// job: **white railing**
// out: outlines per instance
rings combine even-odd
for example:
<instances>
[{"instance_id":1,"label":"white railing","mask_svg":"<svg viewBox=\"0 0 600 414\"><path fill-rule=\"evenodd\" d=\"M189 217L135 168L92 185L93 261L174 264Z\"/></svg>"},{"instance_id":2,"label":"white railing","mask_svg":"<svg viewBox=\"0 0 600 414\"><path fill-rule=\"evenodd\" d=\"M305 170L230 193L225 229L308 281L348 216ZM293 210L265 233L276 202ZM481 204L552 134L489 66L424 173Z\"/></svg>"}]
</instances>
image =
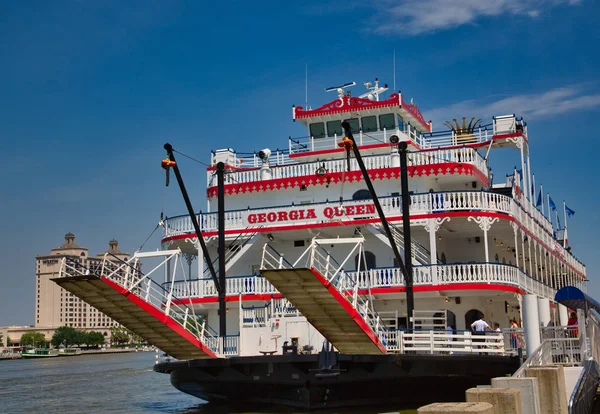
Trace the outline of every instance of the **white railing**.
<instances>
[{"instance_id":1,"label":"white railing","mask_svg":"<svg viewBox=\"0 0 600 414\"><path fill-rule=\"evenodd\" d=\"M379 131L374 131L366 133L361 130L353 135L358 146L368 145L389 144L389 138L393 135L397 135L401 141L413 141L417 146L422 146L422 141L421 134L413 128L406 124L403 130L398 129L394 129ZM289 138L289 153L293 155L328 150L339 149L338 143L345 135L335 135L330 137L328 136L320 138L316 138L312 136L307 137Z\"/></svg>"},{"instance_id":2,"label":"white railing","mask_svg":"<svg viewBox=\"0 0 600 414\"><path fill-rule=\"evenodd\" d=\"M219 338L221 346L220 350L220 354L224 356L235 356L239 355L239 350L240 334L236 335L228 335L223 338Z\"/></svg>"},{"instance_id":3,"label":"white railing","mask_svg":"<svg viewBox=\"0 0 600 414\"><path fill-rule=\"evenodd\" d=\"M514 210L513 201L510 197L491 192L479 191L456 191L452 192L426 193L410 195L410 215L427 214L448 211L462 211L467 210L497 212L507 214L512 214ZM288 212L298 208L298 206L287 205L275 207L268 207L229 211L225 212L226 230L247 229L255 229L248 220L249 215L257 216L264 213L273 212L277 215L281 212ZM165 237L169 237L184 234L192 233L194 229L189 216L179 216L165 219ZM402 215L401 202L401 196L388 196L379 198L382 209L386 217L397 217ZM302 219L301 224L319 223L329 218L325 215L325 210L339 206L339 203L315 203L302 205L302 208L314 208L317 214L315 219ZM217 213L205 213L197 216L203 231L217 231ZM372 200L344 200L341 205L346 209L353 208L356 212L360 209L366 211L365 206L372 206ZM357 213L360 217L377 217L374 207L371 212ZM262 227L267 227L271 225L281 225L280 222L267 223ZM294 220L293 225L299 222Z\"/></svg>"},{"instance_id":4,"label":"white railing","mask_svg":"<svg viewBox=\"0 0 600 414\"><path fill-rule=\"evenodd\" d=\"M267 294L275 294L279 292L261 275L250 275L248 276L235 276L226 278L226 291L228 295ZM218 292L211 277L187 281L180 280L174 282L174 294L180 297L208 297L217 296Z\"/></svg>"},{"instance_id":5,"label":"white railing","mask_svg":"<svg viewBox=\"0 0 600 414\"><path fill-rule=\"evenodd\" d=\"M474 130L472 134L458 134L453 130L428 133L424 134L422 140L423 144L423 148L430 148L445 147L461 145L475 144L489 142L494 136L492 129L486 126L487 127L480 127Z\"/></svg>"},{"instance_id":6,"label":"white railing","mask_svg":"<svg viewBox=\"0 0 600 414\"><path fill-rule=\"evenodd\" d=\"M586 268L563 248L553 237L551 226L538 210L532 207L530 203L521 204L510 197L491 192L481 191L457 191L455 192L444 192L415 194L410 196L410 215L426 214L450 211L496 212L511 215L532 234L544 243L547 249L554 251L561 257L574 269L584 275ZM299 207L289 205L269 208L261 208L229 211L225 212L226 229L231 230L254 229L248 218L252 215L257 216L271 212L277 215L281 212L289 212ZM189 216L172 217L165 220L165 237L192 233L194 229ZM339 207L339 203L315 203L303 205L302 208L314 208L317 214L315 219L302 219L301 224L316 224L328 219L324 214L325 210ZM400 196L380 197L382 209L387 217L397 217L402 215ZM203 231L217 231L217 213L206 213L197 216ZM366 210L365 206L373 204L370 200L346 200L342 202L342 207ZM373 218L377 217L373 208L371 213L360 214L360 217ZM276 221L272 223L265 222L264 227L282 224ZM299 221L294 221L289 223L298 225Z\"/></svg>"},{"instance_id":7,"label":"white railing","mask_svg":"<svg viewBox=\"0 0 600 414\"><path fill-rule=\"evenodd\" d=\"M474 165L485 177L489 176L486 162L478 152L470 147L455 148L434 150L410 153L408 162L408 166L418 166L454 162ZM307 176L314 176L318 168L323 167L330 173L347 171L347 159L338 159L294 164L270 165L270 173L271 179L277 179ZM260 168L241 170L235 170L225 175L226 184L236 184L263 181ZM390 154L366 156L362 158L368 170L388 168L392 167L392 159ZM350 171L360 171L357 161L353 158L350 163ZM210 188L216 185L216 181L210 174L207 178L207 187Z\"/></svg>"},{"instance_id":8,"label":"white railing","mask_svg":"<svg viewBox=\"0 0 600 414\"><path fill-rule=\"evenodd\" d=\"M296 317L301 316L301 315L297 308L290 302L286 298L281 298L275 299L275 298L271 300L271 305L270 313L271 311L271 316L276 318L291 317L295 316Z\"/></svg>"},{"instance_id":9,"label":"white railing","mask_svg":"<svg viewBox=\"0 0 600 414\"><path fill-rule=\"evenodd\" d=\"M241 311L242 315L242 325L245 327L265 327L270 317L267 306L254 306L246 307L240 306Z\"/></svg>"},{"instance_id":10,"label":"white railing","mask_svg":"<svg viewBox=\"0 0 600 414\"><path fill-rule=\"evenodd\" d=\"M451 332L443 330L408 331L398 330L389 332L387 348L388 352L402 353L413 352L435 354L433 353L446 354L453 354L457 353L472 354L504 354L508 352L505 346L505 341L502 333L491 332L484 335L475 335L469 331L455 331Z\"/></svg>"},{"instance_id":11,"label":"white railing","mask_svg":"<svg viewBox=\"0 0 600 414\"><path fill-rule=\"evenodd\" d=\"M174 278L179 264L183 272L180 249L154 252L136 253L128 260L124 261L106 252L100 269L89 269L73 259L62 258L59 277L90 275L101 276L117 284L171 318L189 332L212 351L218 354L220 349L218 336L206 323L204 319L195 314L193 307L186 306L180 298L174 294L174 279L165 287L158 284L150 278L155 272L166 264L174 262ZM160 261L146 273L141 271L141 261L146 258Z\"/></svg>"},{"instance_id":12,"label":"white railing","mask_svg":"<svg viewBox=\"0 0 600 414\"><path fill-rule=\"evenodd\" d=\"M482 283L489 283L512 286L519 288L530 294L553 299L555 294L556 290L528 276L515 266L496 263L469 263L467 264L425 265L413 266L413 282L415 286L445 284ZM344 272L345 281L339 281L340 287L344 282L347 291L352 291L356 287L363 291L373 288L398 287L406 286L404 277L399 267L377 268L360 271L350 271ZM251 294L278 294L277 289L261 275L229 277L226 280L228 295ZM198 280L174 282L174 294L182 298L195 297L215 297L218 293L211 278L206 278ZM290 264L274 253L269 248L263 251L263 261L269 264L267 268L292 268Z\"/></svg>"}]
</instances>

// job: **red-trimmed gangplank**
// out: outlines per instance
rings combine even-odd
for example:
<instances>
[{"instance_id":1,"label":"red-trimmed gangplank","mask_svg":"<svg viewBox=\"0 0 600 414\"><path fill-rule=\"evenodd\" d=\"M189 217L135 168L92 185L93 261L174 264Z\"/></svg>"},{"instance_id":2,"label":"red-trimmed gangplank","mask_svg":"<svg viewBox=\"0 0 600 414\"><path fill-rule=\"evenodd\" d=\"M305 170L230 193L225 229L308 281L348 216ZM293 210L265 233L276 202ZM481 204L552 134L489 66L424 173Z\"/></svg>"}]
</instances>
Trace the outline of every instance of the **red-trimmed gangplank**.
<instances>
[{"instance_id":1,"label":"red-trimmed gangplank","mask_svg":"<svg viewBox=\"0 0 600 414\"><path fill-rule=\"evenodd\" d=\"M345 274L327 272L324 268L318 265L307 267L275 268L265 265L267 261L263 259L262 274L289 302L293 304L322 335L342 353L351 354L386 354L386 349L384 341L387 334L387 329L379 319L366 299L345 288L350 286ZM333 276L326 278L317 268Z\"/></svg>"},{"instance_id":2,"label":"red-trimmed gangplank","mask_svg":"<svg viewBox=\"0 0 600 414\"><path fill-rule=\"evenodd\" d=\"M183 359L216 358L219 349L217 337L208 332L204 323L200 323L191 310L183 305L176 303L177 299L165 289L153 287L153 281L128 262L116 263L105 258L101 271L96 274L83 266L63 259L59 278L50 279L87 303L174 358ZM179 251L150 252L146 257L163 256L168 258L164 261L180 255ZM137 253L132 259L136 261L145 254Z\"/></svg>"},{"instance_id":3,"label":"red-trimmed gangplank","mask_svg":"<svg viewBox=\"0 0 600 414\"><path fill-rule=\"evenodd\" d=\"M94 275L57 278L51 280L105 314L166 353L178 359L214 358L218 356L171 317L160 311L140 297L104 277L98 277Z\"/></svg>"}]
</instances>

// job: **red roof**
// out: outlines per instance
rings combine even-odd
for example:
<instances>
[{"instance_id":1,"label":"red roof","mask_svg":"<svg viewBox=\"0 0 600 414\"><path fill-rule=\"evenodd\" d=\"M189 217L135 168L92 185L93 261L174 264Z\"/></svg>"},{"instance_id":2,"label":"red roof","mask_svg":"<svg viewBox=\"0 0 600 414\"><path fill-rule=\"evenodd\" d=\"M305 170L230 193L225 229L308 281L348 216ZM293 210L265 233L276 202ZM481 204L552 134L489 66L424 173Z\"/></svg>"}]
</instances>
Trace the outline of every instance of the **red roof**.
<instances>
[{"instance_id":1,"label":"red roof","mask_svg":"<svg viewBox=\"0 0 600 414\"><path fill-rule=\"evenodd\" d=\"M424 119L416 104L406 104L403 100L401 94L393 93L387 100L377 101L355 97L344 96L322 106L318 108L309 110L304 110L303 106L294 107L293 113L294 119L302 119L342 113L365 109L373 109L389 107L396 107L404 109L408 113L423 126L429 130L430 126Z\"/></svg>"}]
</instances>

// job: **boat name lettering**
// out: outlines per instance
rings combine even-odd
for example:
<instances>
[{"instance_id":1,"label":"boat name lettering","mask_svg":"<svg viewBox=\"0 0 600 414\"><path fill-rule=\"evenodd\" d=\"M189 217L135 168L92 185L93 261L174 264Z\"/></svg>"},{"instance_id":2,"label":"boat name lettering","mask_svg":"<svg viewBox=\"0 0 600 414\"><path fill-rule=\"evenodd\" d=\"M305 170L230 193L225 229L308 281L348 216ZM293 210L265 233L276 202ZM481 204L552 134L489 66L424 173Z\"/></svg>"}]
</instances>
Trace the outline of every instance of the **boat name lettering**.
<instances>
[{"instance_id":1,"label":"boat name lettering","mask_svg":"<svg viewBox=\"0 0 600 414\"><path fill-rule=\"evenodd\" d=\"M309 219L316 219L315 209L305 209L301 210L282 211L252 214L248 214L248 222L252 224L270 222L274 222L291 221Z\"/></svg>"},{"instance_id":2,"label":"boat name lettering","mask_svg":"<svg viewBox=\"0 0 600 414\"><path fill-rule=\"evenodd\" d=\"M330 206L325 206L318 208L297 208L275 211L267 211L259 213L248 213L244 220L250 225L265 223L279 223L293 221L314 220L312 221L331 219L337 217L360 216L364 215L369 216L375 215L376 212L374 204L357 204L353 205L343 205L334 207Z\"/></svg>"},{"instance_id":3,"label":"boat name lettering","mask_svg":"<svg viewBox=\"0 0 600 414\"><path fill-rule=\"evenodd\" d=\"M326 207L324 210L324 215L328 218L332 218L336 216L349 216L367 214L375 214L375 205L371 204L367 205L362 204L358 205L353 205L342 207Z\"/></svg>"}]
</instances>

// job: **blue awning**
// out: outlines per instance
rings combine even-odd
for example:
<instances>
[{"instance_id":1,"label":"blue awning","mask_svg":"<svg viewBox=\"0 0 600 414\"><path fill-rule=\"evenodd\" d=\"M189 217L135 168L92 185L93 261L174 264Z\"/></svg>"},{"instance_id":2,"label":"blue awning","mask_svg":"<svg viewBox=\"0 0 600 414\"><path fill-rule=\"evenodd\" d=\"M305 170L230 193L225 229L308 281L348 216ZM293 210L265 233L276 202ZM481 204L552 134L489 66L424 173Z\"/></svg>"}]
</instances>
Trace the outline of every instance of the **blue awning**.
<instances>
[{"instance_id":1,"label":"blue awning","mask_svg":"<svg viewBox=\"0 0 600 414\"><path fill-rule=\"evenodd\" d=\"M557 291L555 297L555 301L573 310L582 309L587 312L589 309L593 309L600 313L600 303L576 287L570 286L566 286Z\"/></svg>"}]
</instances>

